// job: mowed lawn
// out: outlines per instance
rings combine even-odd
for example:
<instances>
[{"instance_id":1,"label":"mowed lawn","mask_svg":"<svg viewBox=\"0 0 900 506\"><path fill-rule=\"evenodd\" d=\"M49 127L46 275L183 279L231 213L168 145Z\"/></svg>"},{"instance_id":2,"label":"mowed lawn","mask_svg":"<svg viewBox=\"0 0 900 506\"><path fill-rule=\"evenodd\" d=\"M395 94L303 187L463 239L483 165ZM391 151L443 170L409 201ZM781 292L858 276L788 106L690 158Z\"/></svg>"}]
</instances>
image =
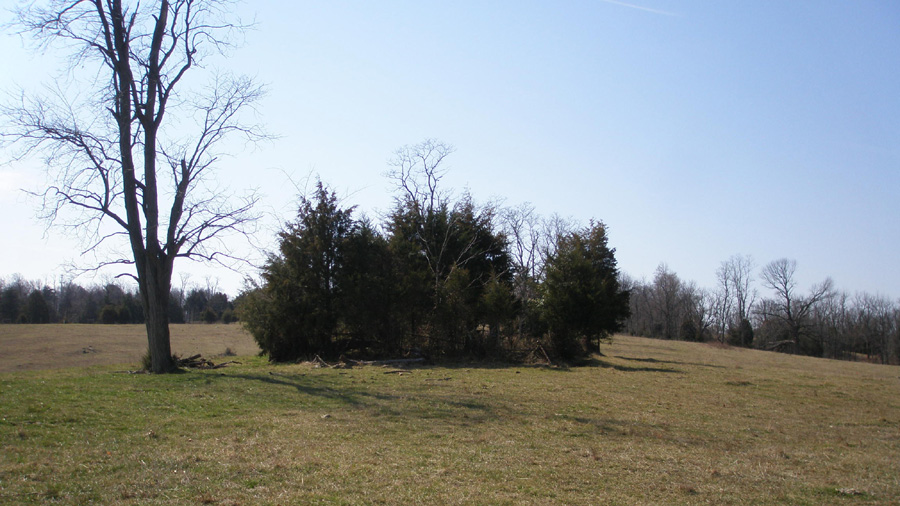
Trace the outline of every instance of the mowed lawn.
<instances>
[{"instance_id":1,"label":"mowed lawn","mask_svg":"<svg viewBox=\"0 0 900 506\"><path fill-rule=\"evenodd\" d=\"M900 368L618 336L590 366L574 368L480 364L417 367L408 370L382 367L318 368L310 364L273 366L251 355L236 358L243 363L221 369L162 376L126 374L129 364L0 373L0 503L19 504L510 504L900 504Z\"/></svg>"}]
</instances>

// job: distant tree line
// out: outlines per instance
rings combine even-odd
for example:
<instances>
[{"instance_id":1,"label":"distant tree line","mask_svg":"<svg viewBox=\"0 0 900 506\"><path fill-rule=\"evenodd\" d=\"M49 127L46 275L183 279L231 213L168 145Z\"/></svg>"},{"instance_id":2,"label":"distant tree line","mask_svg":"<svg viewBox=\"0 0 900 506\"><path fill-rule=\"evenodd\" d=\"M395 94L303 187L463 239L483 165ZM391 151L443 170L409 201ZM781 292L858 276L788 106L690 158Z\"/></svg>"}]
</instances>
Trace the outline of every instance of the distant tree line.
<instances>
[{"instance_id":1,"label":"distant tree line","mask_svg":"<svg viewBox=\"0 0 900 506\"><path fill-rule=\"evenodd\" d=\"M62 282L55 287L14 276L7 280L0 279L0 323L15 324L30 323L34 324L57 323L144 324L145 320L137 288L131 288L112 283L99 286L84 287L71 282ZM237 321L234 305L227 295L212 288L192 288L187 290L172 290L169 300L169 316L172 323L206 322L211 323L220 322L229 323Z\"/></svg>"},{"instance_id":2,"label":"distant tree line","mask_svg":"<svg viewBox=\"0 0 900 506\"><path fill-rule=\"evenodd\" d=\"M737 255L721 263L717 271L717 286L713 289L699 288L694 282L682 280L664 264L659 265L650 281L625 278L622 283L631 293L630 303L631 315L625 325L627 333L655 338L697 341L717 341L724 344L835 359L864 360L888 364L900 364L900 304L888 297L863 293L852 295L836 289L829 278L803 292L796 284L797 261L781 259L770 262L754 274L756 269L751 257ZM757 283L768 292L768 297L758 294Z\"/></svg>"},{"instance_id":3,"label":"distant tree line","mask_svg":"<svg viewBox=\"0 0 900 506\"><path fill-rule=\"evenodd\" d=\"M546 358L576 359L585 355L622 326L628 314L628 292L621 288L614 250L609 247L605 224L596 221L580 227L561 219L540 219L528 205L508 210L495 204L478 204L467 192L456 198L442 187L443 161L453 150L448 146L431 140L397 151L389 175L396 188L394 204L380 224L354 216L354 207L343 207L333 192L320 182L311 195L301 197L297 216L279 235L278 251L271 254L263 269L261 282L242 293L237 309L242 321L271 360L286 361L315 357L336 358L341 356L392 357L420 354L437 357L523 358L531 353Z\"/></svg>"}]
</instances>

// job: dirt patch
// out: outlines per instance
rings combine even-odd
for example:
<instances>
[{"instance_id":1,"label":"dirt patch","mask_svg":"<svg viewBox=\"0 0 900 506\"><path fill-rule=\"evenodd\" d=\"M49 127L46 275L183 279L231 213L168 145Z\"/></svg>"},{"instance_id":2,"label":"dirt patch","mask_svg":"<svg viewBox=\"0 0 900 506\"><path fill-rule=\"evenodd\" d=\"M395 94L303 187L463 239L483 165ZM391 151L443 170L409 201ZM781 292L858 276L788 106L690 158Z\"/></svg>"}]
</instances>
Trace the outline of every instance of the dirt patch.
<instances>
[{"instance_id":1,"label":"dirt patch","mask_svg":"<svg viewBox=\"0 0 900 506\"><path fill-rule=\"evenodd\" d=\"M136 365L147 348L146 327L142 325L84 325L76 324L54 325L21 325L8 324L0 326L0 372L123 364ZM237 324L189 324L170 326L173 353L184 356L199 354L208 357L223 355L229 348L235 355L254 355L260 351L250 334Z\"/></svg>"}]
</instances>

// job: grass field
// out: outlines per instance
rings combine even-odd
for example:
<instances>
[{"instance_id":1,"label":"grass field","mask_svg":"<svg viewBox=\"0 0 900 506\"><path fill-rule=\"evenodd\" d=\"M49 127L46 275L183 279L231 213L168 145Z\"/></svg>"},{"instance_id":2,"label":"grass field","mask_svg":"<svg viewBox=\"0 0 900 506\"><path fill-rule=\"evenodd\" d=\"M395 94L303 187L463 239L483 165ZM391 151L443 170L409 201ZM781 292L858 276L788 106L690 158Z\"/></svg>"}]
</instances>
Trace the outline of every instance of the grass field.
<instances>
[{"instance_id":1,"label":"grass field","mask_svg":"<svg viewBox=\"0 0 900 506\"><path fill-rule=\"evenodd\" d=\"M123 364L136 368L147 349L146 327L142 325L89 325L67 324L63 325L0 325L0 372ZM185 357L199 353L207 357L221 355L228 349L239 355L254 355L260 350L249 334L240 325L208 324L192 324L188 325L171 325L170 329L173 352Z\"/></svg>"},{"instance_id":2,"label":"grass field","mask_svg":"<svg viewBox=\"0 0 900 506\"><path fill-rule=\"evenodd\" d=\"M346 369L317 368L309 364L274 366L255 356L240 357L241 366L163 376L125 374L128 364L0 373L0 503L22 504L484 504L900 504L900 367L830 361L688 343L617 337L590 366L571 369L480 364L432 366L403 370L369 366Z\"/></svg>"}]
</instances>

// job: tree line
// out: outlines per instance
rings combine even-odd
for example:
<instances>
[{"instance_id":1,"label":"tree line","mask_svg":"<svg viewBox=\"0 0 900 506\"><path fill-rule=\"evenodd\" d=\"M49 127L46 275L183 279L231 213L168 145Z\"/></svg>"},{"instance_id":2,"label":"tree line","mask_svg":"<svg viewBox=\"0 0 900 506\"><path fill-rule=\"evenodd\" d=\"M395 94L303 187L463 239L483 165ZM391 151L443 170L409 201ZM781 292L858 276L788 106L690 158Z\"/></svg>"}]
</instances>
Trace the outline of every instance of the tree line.
<instances>
[{"instance_id":1,"label":"tree line","mask_svg":"<svg viewBox=\"0 0 900 506\"><path fill-rule=\"evenodd\" d=\"M660 264L650 281L624 278L623 285L631 292L630 305L631 315L625 325L626 333L648 337L697 341L714 341L729 345L836 359L865 360L887 364L900 364L900 304L888 297L861 292L854 295L836 288L830 278L815 284L806 291L800 289L796 278L797 262L789 259L773 260L758 270L752 258L736 254L720 264L716 272L717 285L714 289L699 288L695 282L683 280L665 264ZM766 291L762 295L757 287Z\"/></svg>"},{"instance_id":2,"label":"tree line","mask_svg":"<svg viewBox=\"0 0 900 506\"><path fill-rule=\"evenodd\" d=\"M28 281L19 276L14 276L7 280L0 279L0 323L13 324L79 323L88 324L146 324L139 293L135 287L128 287L113 283L85 287L72 282L60 282L56 288L39 282ZM173 289L170 294L168 306L168 316L172 323L216 322L231 323L237 321L234 303L227 295L210 286L179 289Z\"/></svg>"},{"instance_id":3,"label":"tree line","mask_svg":"<svg viewBox=\"0 0 900 506\"><path fill-rule=\"evenodd\" d=\"M671 339L710 340L760 348L839 358L866 357L888 363L900 361L896 302L882 297L838 292L829 280L800 293L793 277L796 262L779 260L763 268L757 279L772 295L758 299L750 259L740 256L723 263L716 289L702 289L661 266L650 283L621 277L602 222L579 226L558 218L540 218L527 204L513 209L478 204L467 194L455 200L441 190L441 161L451 152L446 146L430 141L398 152L391 175L397 189L395 206L380 224L354 216L353 208L341 208L326 187L301 202L298 218L281 233L279 251L270 257L258 286L247 291L239 313L272 360L289 359L318 352L329 355L348 352L393 354L418 349L440 355L511 355L525 348L565 356L583 355L624 321L631 333ZM42 49L59 49L68 59L67 71L45 92L23 92L0 104L0 141L14 149L11 160L40 159L47 168L46 190L37 193L42 218L80 233L90 251L111 244L110 257L100 265L128 265L139 290L118 295L107 289L2 285L0 321L146 321L150 370L160 374L178 369L171 352L169 321L195 320L198 313L185 310L187 295L173 290L172 275L178 259L232 263L228 242L245 235L259 216L253 210L260 197L252 192L239 196L209 185L223 147L268 138L248 114L265 90L252 79L215 68L246 27L221 0L169 0L131 5L123 2L29 2L16 9L13 27ZM216 293L208 293L206 317L222 317L213 307Z\"/></svg>"},{"instance_id":4,"label":"tree line","mask_svg":"<svg viewBox=\"0 0 900 506\"><path fill-rule=\"evenodd\" d=\"M457 198L443 188L444 161L453 148L437 141L429 140L397 150L388 175L396 188L393 207L378 225L366 217L355 217L355 207L342 207L334 192L319 182L311 195L301 197L296 219L286 225L279 235L278 251L268 256L260 283L243 292L238 309L241 319L271 361L289 361L316 356L336 358L341 356L394 357L412 354L445 357L521 358L529 353L575 360L586 355L623 324L628 314L628 292L620 287L618 266L603 223L593 221L582 227L558 218L542 219L528 205L508 210L494 203L478 204L467 191Z\"/></svg>"}]
</instances>

